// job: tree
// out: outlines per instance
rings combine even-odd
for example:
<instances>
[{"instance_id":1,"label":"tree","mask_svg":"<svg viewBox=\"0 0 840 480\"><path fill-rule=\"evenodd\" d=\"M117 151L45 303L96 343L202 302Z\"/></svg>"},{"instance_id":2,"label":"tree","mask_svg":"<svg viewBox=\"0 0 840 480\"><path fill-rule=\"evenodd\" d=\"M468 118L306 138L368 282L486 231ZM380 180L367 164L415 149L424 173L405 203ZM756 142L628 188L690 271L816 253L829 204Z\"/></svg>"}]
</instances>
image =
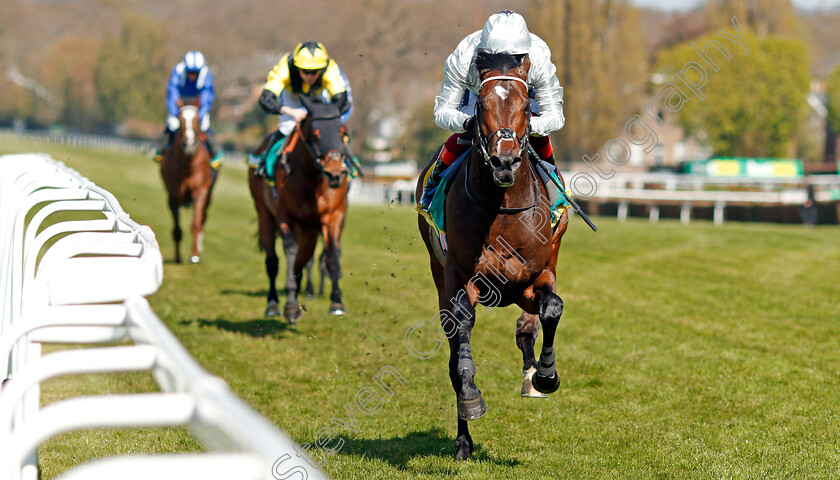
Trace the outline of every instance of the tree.
<instances>
[{"instance_id":1,"label":"tree","mask_svg":"<svg viewBox=\"0 0 840 480\"><path fill-rule=\"evenodd\" d=\"M566 161L577 160L584 154L596 152L606 142L615 136L638 108L640 96L648 74L648 63L637 10L624 0L591 1L587 0L530 0L528 11L529 27L551 47L559 81L564 88L566 125L557 135L560 140L554 142L555 156Z\"/></svg>"},{"instance_id":2,"label":"tree","mask_svg":"<svg viewBox=\"0 0 840 480\"><path fill-rule=\"evenodd\" d=\"M145 17L127 15L124 20L121 32L116 38L112 37L106 40L97 61L96 82L100 107L105 118L115 123L130 119L160 121L164 115L165 85L168 78L168 68L164 61L165 44L162 30Z\"/></svg>"},{"instance_id":3,"label":"tree","mask_svg":"<svg viewBox=\"0 0 840 480\"><path fill-rule=\"evenodd\" d=\"M706 70L707 82L702 88L703 100L686 88L688 99L679 112L679 120L690 135L706 136L716 154L730 156L759 156L784 157L789 155L795 133L808 112L806 99L810 83L808 51L804 44L796 40L769 36L761 40L749 32L743 31L749 50L748 56L736 45L729 60L714 52L720 71ZM677 85L682 85L675 74L689 62L703 62L689 44L682 44L660 54L658 71L664 74ZM729 45L735 45L719 36L710 34L695 41L700 47L713 39Z\"/></svg>"},{"instance_id":4,"label":"tree","mask_svg":"<svg viewBox=\"0 0 840 480\"><path fill-rule=\"evenodd\" d=\"M828 102L828 118L832 128L836 132L840 131L840 64L838 64L832 71L826 80L826 94Z\"/></svg>"},{"instance_id":5,"label":"tree","mask_svg":"<svg viewBox=\"0 0 840 480\"><path fill-rule=\"evenodd\" d=\"M761 37L770 35L777 36L794 37L799 34L799 23L795 9L789 0L706 0L705 10L707 21L710 26L723 25L728 25L732 16L737 16L742 26L747 28Z\"/></svg>"},{"instance_id":6,"label":"tree","mask_svg":"<svg viewBox=\"0 0 840 480\"><path fill-rule=\"evenodd\" d=\"M96 39L85 35L72 35L64 38L51 47L44 57L43 73L50 82L48 87L59 95L59 120L66 125L70 125L85 130L91 129L97 121L98 114L96 85L94 75L100 45Z\"/></svg>"}]
</instances>

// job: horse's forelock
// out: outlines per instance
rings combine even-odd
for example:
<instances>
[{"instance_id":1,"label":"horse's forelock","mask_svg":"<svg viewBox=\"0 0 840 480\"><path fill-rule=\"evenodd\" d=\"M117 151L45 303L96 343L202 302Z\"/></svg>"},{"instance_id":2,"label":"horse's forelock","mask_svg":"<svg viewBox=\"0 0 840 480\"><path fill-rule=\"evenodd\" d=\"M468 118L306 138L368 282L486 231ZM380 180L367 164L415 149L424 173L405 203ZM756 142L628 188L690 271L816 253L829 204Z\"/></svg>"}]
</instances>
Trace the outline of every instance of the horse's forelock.
<instances>
[{"instance_id":1,"label":"horse's forelock","mask_svg":"<svg viewBox=\"0 0 840 480\"><path fill-rule=\"evenodd\" d=\"M337 106L331 103L312 103L307 106L307 110L310 116L314 119L328 118L339 117L340 112Z\"/></svg>"},{"instance_id":2,"label":"horse's forelock","mask_svg":"<svg viewBox=\"0 0 840 480\"><path fill-rule=\"evenodd\" d=\"M498 70L502 72L507 72L521 66L526 55L523 54L492 53L485 50L478 50L476 55L475 62L476 67L480 73Z\"/></svg>"}]
</instances>

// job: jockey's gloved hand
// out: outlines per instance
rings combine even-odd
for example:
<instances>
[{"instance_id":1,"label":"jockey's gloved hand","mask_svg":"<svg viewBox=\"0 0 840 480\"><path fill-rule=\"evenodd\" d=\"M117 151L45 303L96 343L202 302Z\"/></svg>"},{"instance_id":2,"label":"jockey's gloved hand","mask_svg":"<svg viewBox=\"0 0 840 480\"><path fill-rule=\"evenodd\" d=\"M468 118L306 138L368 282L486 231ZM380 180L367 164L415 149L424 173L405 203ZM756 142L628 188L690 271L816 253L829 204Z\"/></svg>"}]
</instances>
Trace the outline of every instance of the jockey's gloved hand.
<instances>
[{"instance_id":1,"label":"jockey's gloved hand","mask_svg":"<svg viewBox=\"0 0 840 480\"><path fill-rule=\"evenodd\" d=\"M468 132L469 132L473 131L474 127L474 125L475 117L471 116L464 121L463 126L464 130Z\"/></svg>"}]
</instances>

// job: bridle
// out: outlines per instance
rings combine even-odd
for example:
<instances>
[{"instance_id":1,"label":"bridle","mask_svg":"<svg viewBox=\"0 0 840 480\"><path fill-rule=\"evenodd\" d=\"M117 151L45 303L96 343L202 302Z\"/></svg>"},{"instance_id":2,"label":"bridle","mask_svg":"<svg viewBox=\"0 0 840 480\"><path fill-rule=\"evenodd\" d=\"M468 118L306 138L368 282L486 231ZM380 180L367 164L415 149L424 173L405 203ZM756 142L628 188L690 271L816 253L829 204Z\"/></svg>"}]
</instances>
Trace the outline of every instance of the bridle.
<instances>
[{"instance_id":1,"label":"bridle","mask_svg":"<svg viewBox=\"0 0 840 480\"><path fill-rule=\"evenodd\" d=\"M325 164L322 160L322 156L326 156L328 162L332 162L337 161L341 162L342 170L342 174L349 173L346 166L342 160L346 154L343 150L337 154L328 152L322 152L318 143L311 144L306 138L301 127L299 130L299 134L303 143L316 165L319 169L321 174L326 174ZM331 120L341 117L337 114L309 118L310 124L310 136L313 130L311 123L317 120Z\"/></svg>"},{"instance_id":2,"label":"bridle","mask_svg":"<svg viewBox=\"0 0 840 480\"><path fill-rule=\"evenodd\" d=\"M485 162L489 164L491 157L488 151L492 151L500 141L517 141L520 147L519 152L520 157L527 153L528 149L528 140L531 133L530 114L530 101L528 101L527 112L529 120L525 132L522 137L517 137L515 132L509 128L503 128L492 132L485 137L481 131L478 119L480 111L484 109L483 100L479 97L475 105L476 110L475 114L473 142L474 147L480 152ZM528 87L526 81L518 77L502 75L487 77L489 78L483 79L479 87L479 93L487 82L497 80L515 81L523 84L526 89L526 97ZM488 143L496 136L496 140L491 144Z\"/></svg>"},{"instance_id":3,"label":"bridle","mask_svg":"<svg viewBox=\"0 0 840 480\"><path fill-rule=\"evenodd\" d=\"M489 146L491 151L500 141L518 141L520 146L519 156L524 158L524 155L528 155L529 145L529 137L531 132L530 117L530 99L527 104L528 123L525 132L522 137L517 137L514 131L509 128L504 128L494 131L484 138L478 120L478 115L483 106L483 102L480 97L476 102L476 109L474 125L473 145L481 154L486 164L491 164L487 146L488 142L496 136L495 141ZM536 208L541 200L539 185L539 178L532 163L528 162L530 173L533 179L534 203L520 207L499 207L499 214L515 214ZM479 91L488 81L501 80L515 81L521 83L525 86L527 95L527 83L519 77L500 75L486 78L480 84ZM481 204L471 193L469 187L469 166L467 166L464 178L464 187L467 197L475 203Z\"/></svg>"}]
</instances>

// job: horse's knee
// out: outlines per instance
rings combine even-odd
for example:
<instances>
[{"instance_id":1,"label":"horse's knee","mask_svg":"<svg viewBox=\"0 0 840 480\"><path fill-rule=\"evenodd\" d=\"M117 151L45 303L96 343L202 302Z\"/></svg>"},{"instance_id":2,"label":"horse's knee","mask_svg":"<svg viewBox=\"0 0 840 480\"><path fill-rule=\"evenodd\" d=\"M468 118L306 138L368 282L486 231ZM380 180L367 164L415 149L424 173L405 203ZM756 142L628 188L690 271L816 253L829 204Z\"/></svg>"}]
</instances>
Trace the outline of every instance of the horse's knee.
<instances>
[{"instance_id":1,"label":"horse's knee","mask_svg":"<svg viewBox=\"0 0 840 480\"><path fill-rule=\"evenodd\" d=\"M516 332L517 337L525 335L529 335L536 339L539 328L539 317L523 312L517 321Z\"/></svg>"},{"instance_id":2,"label":"horse's knee","mask_svg":"<svg viewBox=\"0 0 840 480\"><path fill-rule=\"evenodd\" d=\"M560 318L562 315L564 307L564 303L560 297L551 292L548 292L541 297L539 306L540 308L539 316L541 321L554 323L559 322Z\"/></svg>"},{"instance_id":3,"label":"horse's knee","mask_svg":"<svg viewBox=\"0 0 840 480\"><path fill-rule=\"evenodd\" d=\"M338 248L331 248L326 258L326 269L330 276L334 279L340 278L341 274L340 261L340 252Z\"/></svg>"},{"instance_id":4,"label":"horse's knee","mask_svg":"<svg viewBox=\"0 0 840 480\"><path fill-rule=\"evenodd\" d=\"M283 244L284 250L287 255L296 255L298 248L298 243L296 239L293 235L289 234L287 235L283 235Z\"/></svg>"}]
</instances>

